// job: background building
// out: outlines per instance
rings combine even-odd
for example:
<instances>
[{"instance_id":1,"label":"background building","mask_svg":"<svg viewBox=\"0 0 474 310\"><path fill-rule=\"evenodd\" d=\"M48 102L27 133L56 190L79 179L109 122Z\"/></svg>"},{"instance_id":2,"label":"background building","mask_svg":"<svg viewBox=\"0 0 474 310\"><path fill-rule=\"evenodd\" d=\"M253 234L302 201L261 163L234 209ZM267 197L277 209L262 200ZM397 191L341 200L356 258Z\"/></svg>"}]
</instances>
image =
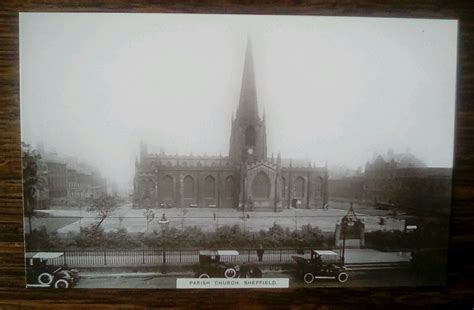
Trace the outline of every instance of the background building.
<instances>
[{"instance_id":1,"label":"background building","mask_svg":"<svg viewBox=\"0 0 474 310\"><path fill-rule=\"evenodd\" d=\"M371 163L367 162L364 175L329 180L329 194L331 200L339 200L369 203L381 207L394 208L412 212L448 212L450 204L452 172L452 168L434 168L428 167L420 160L408 152L395 155L390 150L385 159L380 155Z\"/></svg>"},{"instance_id":2,"label":"background building","mask_svg":"<svg viewBox=\"0 0 474 310\"><path fill-rule=\"evenodd\" d=\"M82 162L80 162L71 157L61 156L54 152L45 152L43 145L38 145L38 152L41 157L38 163L39 168L38 171L41 177L43 185L38 194L38 205L45 209L52 204L57 204L66 205L72 203L70 202L91 198L95 198L107 194L107 182L94 167Z\"/></svg>"}]
</instances>

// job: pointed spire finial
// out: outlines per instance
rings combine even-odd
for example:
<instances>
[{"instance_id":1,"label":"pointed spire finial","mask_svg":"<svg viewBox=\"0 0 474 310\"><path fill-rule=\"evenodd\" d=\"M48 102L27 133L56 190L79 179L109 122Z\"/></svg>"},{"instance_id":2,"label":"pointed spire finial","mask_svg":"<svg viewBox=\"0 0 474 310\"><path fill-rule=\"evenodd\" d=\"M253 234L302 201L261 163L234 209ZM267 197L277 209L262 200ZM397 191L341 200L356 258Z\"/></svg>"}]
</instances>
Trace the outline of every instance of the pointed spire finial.
<instances>
[{"instance_id":1,"label":"pointed spire finial","mask_svg":"<svg viewBox=\"0 0 474 310\"><path fill-rule=\"evenodd\" d=\"M236 119L240 122L248 122L257 120L258 118L257 96L256 91L255 77L253 63L252 50L250 36L247 36L247 44L246 48L244 64L241 87L239 106L238 106Z\"/></svg>"}]
</instances>

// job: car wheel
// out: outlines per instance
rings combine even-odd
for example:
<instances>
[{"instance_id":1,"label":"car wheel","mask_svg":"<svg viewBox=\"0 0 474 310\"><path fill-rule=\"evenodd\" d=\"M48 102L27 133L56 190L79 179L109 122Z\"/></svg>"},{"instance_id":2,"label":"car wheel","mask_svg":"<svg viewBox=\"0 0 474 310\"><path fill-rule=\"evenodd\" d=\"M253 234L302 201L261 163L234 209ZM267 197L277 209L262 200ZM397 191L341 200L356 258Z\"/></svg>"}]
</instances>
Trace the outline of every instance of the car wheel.
<instances>
[{"instance_id":1,"label":"car wheel","mask_svg":"<svg viewBox=\"0 0 474 310\"><path fill-rule=\"evenodd\" d=\"M210 276L208 274L204 273L202 274L201 275L200 273L199 278L210 278Z\"/></svg>"},{"instance_id":2,"label":"car wheel","mask_svg":"<svg viewBox=\"0 0 474 310\"><path fill-rule=\"evenodd\" d=\"M40 274L38 277L38 281L40 284L47 285L51 284L53 280L53 276L49 273L45 273L47 272Z\"/></svg>"},{"instance_id":3,"label":"car wheel","mask_svg":"<svg viewBox=\"0 0 474 310\"><path fill-rule=\"evenodd\" d=\"M246 273L246 277L249 278L262 278L262 272L259 268L255 267L253 267Z\"/></svg>"},{"instance_id":4,"label":"car wheel","mask_svg":"<svg viewBox=\"0 0 474 310\"><path fill-rule=\"evenodd\" d=\"M60 279L56 281L54 285L55 288L59 288L62 289L69 288L69 282L64 279Z\"/></svg>"},{"instance_id":5,"label":"car wheel","mask_svg":"<svg viewBox=\"0 0 474 310\"><path fill-rule=\"evenodd\" d=\"M233 268L229 268L225 270L224 274L225 278L235 278L237 274L237 271Z\"/></svg>"},{"instance_id":6,"label":"car wheel","mask_svg":"<svg viewBox=\"0 0 474 310\"><path fill-rule=\"evenodd\" d=\"M346 272L342 272L340 273L339 273L337 278L340 283L345 283L348 279L349 277L347 273Z\"/></svg>"},{"instance_id":7,"label":"car wheel","mask_svg":"<svg viewBox=\"0 0 474 310\"><path fill-rule=\"evenodd\" d=\"M311 273L306 273L303 278L304 282L308 284L312 283L314 280L314 275Z\"/></svg>"}]
</instances>

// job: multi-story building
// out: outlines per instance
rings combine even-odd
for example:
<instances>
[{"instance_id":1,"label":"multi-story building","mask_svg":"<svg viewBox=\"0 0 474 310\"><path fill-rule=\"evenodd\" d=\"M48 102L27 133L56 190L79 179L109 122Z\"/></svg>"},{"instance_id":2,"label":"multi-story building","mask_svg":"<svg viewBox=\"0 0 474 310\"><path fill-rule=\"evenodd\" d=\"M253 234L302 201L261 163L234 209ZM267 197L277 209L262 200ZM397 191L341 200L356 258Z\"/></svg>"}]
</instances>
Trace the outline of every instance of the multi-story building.
<instances>
[{"instance_id":1,"label":"multi-story building","mask_svg":"<svg viewBox=\"0 0 474 310\"><path fill-rule=\"evenodd\" d=\"M49 199L60 199L67 198L67 188L68 184L67 179L68 181L67 168L66 163L56 160L48 159L46 160L47 170L47 179L49 194Z\"/></svg>"},{"instance_id":2,"label":"multi-story building","mask_svg":"<svg viewBox=\"0 0 474 310\"><path fill-rule=\"evenodd\" d=\"M258 112L257 97L251 48L248 43L245 58L239 104L235 118L232 116L229 152L228 156L184 156L161 154L148 154L146 144L140 146L140 156L135 165L134 190L134 206L138 208L167 206L184 207L212 207L223 208L240 207L245 209L266 210L275 211L290 207L309 208L321 207L327 202L327 185L328 173L326 167L314 167L310 161L302 162L282 159L279 153L276 158L267 156L267 142L265 113L261 119Z\"/></svg>"},{"instance_id":3,"label":"multi-story building","mask_svg":"<svg viewBox=\"0 0 474 310\"><path fill-rule=\"evenodd\" d=\"M88 165L83 163L79 163L71 158L62 157L55 153L51 152L45 152L41 146L40 151L41 158L39 162L40 172L44 180L43 185L39 194L39 205L46 206L52 201L64 203L78 199L94 198L102 195L106 195L107 191L107 184L106 179L101 176L95 169Z\"/></svg>"},{"instance_id":4,"label":"multi-story building","mask_svg":"<svg viewBox=\"0 0 474 310\"><path fill-rule=\"evenodd\" d=\"M376 205L420 212L445 212L450 205L452 172L452 168L433 168L427 167L420 161L409 154L405 154L396 158L386 160L380 155L371 163L367 163L363 176L329 180L330 199L365 202Z\"/></svg>"}]
</instances>

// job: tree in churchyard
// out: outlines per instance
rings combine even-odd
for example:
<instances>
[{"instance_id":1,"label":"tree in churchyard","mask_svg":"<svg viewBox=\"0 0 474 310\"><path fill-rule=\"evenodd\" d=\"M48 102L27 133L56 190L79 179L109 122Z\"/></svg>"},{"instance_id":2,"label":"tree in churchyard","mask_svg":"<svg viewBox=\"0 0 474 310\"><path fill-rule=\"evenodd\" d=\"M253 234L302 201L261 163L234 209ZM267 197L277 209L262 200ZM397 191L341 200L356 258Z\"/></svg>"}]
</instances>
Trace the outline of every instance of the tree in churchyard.
<instances>
[{"instance_id":1,"label":"tree in churchyard","mask_svg":"<svg viewBox=\"0 0 474 310\"><path fill-rule=\"evenodd\" d=\"M144 214L146 221L146 232L148 232L149 228L149 224L154 220L155 216L154 212L148 208L146 208L146 209L143 214Z\"/></svg>"},{"instance_id":2,"label":"tree in churchyard","mask_svg":"<svg viewBox=\"0 0 474 310\"><path fill-rule=\"evenodd\" d=\"M28 217L29 230L30 236L32 233L32 217L34 213L36 205L37 197L40 191L44 186L45 179L38 174L39 161L42 157L35 151L31 149L30 145L22 142L22 163L23 185L24 211L26 217Z\"/></svg>"},{"instance_id":3,"label":"tree in churchyard","mask_svg":"<svg viewBox=\"0 0 474 310\"><path fill-rule=\"evenodd\" d=\"M184 209L181 209L182 216L181 217L181 224L183 230L184 228L185 217L188 212L188 209L186 208L182 208Z\"/></svg>"},{"instance_id":4,"label":"tree in churchyard","mask_svg":"<svg viewBox=\"0 0 474 310\"><path fill-rule=\"evenodd\" d=\"M112 215L117 205L115 198L111 196L105 195L100 196L100 197L92 199L91 205L88 209L88 211L93 211L97 212L97 220L98 220L97 224L93 227L93 231L97 231L106 218Z\"/></svg>"}]
</instances>

